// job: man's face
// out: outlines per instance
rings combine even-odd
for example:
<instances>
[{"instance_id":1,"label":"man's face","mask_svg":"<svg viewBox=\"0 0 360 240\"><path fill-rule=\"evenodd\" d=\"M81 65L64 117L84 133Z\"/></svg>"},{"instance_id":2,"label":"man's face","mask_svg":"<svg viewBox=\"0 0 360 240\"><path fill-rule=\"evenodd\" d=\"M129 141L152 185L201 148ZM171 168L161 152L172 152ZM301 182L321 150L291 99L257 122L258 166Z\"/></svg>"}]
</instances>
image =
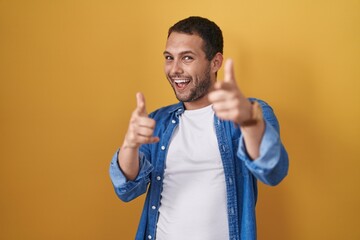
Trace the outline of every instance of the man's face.
<instances>
[{"instance_id":1,"label":"man's face","mask_svg":"<svg viewBox=\"0 0 360 240\"><path fill-rule=\"evenodd\" d=\"M172 32L167 40L166 49L164 52L165 62L165 73L175 93L178 100L184 102L190 102L201 101L208 93L212 87L215 81L215 75L211 70L211 61L207 60L203 47L204 42L203 42L202 38L195 34L191 35L182 33Z\"/></svg>"}]
</instances>

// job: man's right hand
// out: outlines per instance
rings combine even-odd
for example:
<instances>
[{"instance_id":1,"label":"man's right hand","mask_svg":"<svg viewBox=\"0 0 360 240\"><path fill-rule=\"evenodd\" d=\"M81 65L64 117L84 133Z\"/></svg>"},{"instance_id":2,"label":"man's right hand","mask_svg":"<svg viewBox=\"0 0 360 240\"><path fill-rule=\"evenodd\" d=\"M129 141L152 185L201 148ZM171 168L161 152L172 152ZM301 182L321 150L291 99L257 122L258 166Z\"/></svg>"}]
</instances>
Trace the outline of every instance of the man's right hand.
<instances>
[{"instance_id":1,"label":"man's right hand","mask_svg":"<svg viewBox=\"0 0 360 240\"><path fill-rule=\"evenodd\" d=\"M123 148L139 148L140 145L143 144L155 143L159 141L159 137L154 137L153 134L156 122L152 119L148 117L145 104L145 98L142 93L138 92L136 95L137 102L137 106L135 110L134 110L130 119L129 127L124 140Z\"/></svg>"}]
</instances>

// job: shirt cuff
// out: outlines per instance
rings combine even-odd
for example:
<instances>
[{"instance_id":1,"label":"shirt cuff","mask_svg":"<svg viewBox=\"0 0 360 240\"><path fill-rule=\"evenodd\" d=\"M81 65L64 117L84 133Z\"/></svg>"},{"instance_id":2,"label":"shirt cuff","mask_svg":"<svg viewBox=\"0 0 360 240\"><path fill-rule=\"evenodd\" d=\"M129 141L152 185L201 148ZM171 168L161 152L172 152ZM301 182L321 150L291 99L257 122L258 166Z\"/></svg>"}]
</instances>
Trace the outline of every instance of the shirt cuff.
<instances>
[{"instance_id":1,"label":"shirt cuff","mask_svg":"<svg viewBox=\"0 0 360 240\"><path fill-rule=\"evenodd\" d=\"M127 180L120 167L118 163L118 156L120 149L114 154L110 166L110 176L112 180L114 186L118 188L123 188L124 190L128 188L135 183L138 182L143 178L147 176L153 170L153 166L149 162L145 160L145 158L144 154L140 152L139 155L139 173L137 177L132 181Z\"/></svg>"},{"instance_id":2,"label":"shirt cuff","mask_svg":"<svg viewBox=\"0 0 360 240\"><path fill-rule=\"evenodd\" d=\"M122 172L118 163L118 159L119 149L114 155L111 162L110 167L110 176L115 187L116 186L121 186L123 185L128 181Z\"/></svg>"}]
</instances>

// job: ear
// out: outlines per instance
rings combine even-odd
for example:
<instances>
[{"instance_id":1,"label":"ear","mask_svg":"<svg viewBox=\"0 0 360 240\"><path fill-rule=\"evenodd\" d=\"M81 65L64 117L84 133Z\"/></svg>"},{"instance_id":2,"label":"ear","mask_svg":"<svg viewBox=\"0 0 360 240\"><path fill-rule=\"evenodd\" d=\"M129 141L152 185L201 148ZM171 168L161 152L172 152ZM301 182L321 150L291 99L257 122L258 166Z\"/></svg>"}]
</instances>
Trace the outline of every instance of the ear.
<instances>
[{"instance_id":1,"label":"ear","mask_svg":"<svg viewBox=\"0 0 360 240\"><path fill-rule=\"evenodd\" d=\"M216 73L221 67L222 65L223 59L223 55L220 52L216 53L216 54L211 61L211 64L212 72Z\"/></svg>"}]
</instances>

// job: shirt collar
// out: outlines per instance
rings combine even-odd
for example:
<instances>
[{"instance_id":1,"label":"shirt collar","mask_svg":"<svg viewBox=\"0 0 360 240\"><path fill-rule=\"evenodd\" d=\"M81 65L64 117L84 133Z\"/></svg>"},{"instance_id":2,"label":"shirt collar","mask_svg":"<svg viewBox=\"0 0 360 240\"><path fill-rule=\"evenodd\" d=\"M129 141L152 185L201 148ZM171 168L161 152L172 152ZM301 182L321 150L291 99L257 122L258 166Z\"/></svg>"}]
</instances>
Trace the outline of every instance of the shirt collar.
<instances>
[{"instance_id":1,"label":"shirt collar","mask_svg":"<svg viewBox=\"0 0 360 240\"><path fill-rule=\"evenodd\" d=\"M177 117L183 113L185 109L183 102L180 102L170 107L170 109L168 111L169 115L170 114L175 112L175 114Z\"/></svg>"}]
</instances>

